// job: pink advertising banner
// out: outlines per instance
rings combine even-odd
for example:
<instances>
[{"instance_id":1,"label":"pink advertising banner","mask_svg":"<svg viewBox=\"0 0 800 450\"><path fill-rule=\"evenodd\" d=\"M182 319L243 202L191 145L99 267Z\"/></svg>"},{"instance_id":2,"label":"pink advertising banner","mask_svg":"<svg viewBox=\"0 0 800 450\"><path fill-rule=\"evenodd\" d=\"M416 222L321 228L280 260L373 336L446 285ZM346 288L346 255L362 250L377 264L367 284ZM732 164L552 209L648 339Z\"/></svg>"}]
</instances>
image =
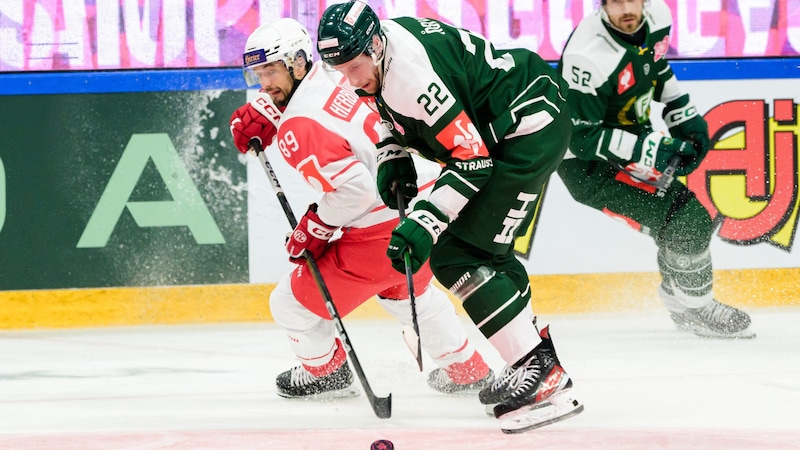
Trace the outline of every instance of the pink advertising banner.
<instances>
[{"instance_id":1,"label":"pink advertising banner","mask_svg":"<svg viewBox=\"0 0 800 450\"><path fill-rule=\"evenodd\" d=\"M166 0L1 0L0 5L0 72L222 67L238 67L247 36L257 25L282 17L295 17L315 35L319 16L326 6L337 1L268 0L188 0L181 2ZM666 0L673 13L673 27L670 51L673 58L722 58L800 56L800 0ZM532 49L551 62L556 60L573 27L596 7L598 0L383 0L371 0L370 4L382 18L402 16L419 16L435 18L484 34L500 48L523 47Z\"/></svg>"}]
</instances>

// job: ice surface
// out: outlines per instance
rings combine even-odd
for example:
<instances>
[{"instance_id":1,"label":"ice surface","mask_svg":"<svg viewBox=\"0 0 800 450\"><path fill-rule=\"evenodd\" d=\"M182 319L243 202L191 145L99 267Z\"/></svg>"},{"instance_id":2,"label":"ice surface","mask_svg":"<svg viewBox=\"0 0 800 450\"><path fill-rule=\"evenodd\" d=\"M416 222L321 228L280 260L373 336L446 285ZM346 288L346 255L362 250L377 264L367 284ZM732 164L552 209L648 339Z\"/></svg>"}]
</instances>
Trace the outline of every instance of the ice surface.
<instances>
[{"instance_id":1,"label":"ice surface","mask_svg":"<svg viewBox=\"0 0 800 450\"><path fill-rule=\"evenodd\" d=\"M393 441L396 449L686 449L800 449L800 308L751 310L756 339L733 341L706 340L676 331L665 311L540 317L540 324L548 323L561 361L574 380L577 397L585 404L585 412L571 419L521 435L504 435L474 397L452 397L427 388L425 375L435 367L425 355L425 373L420 373L401 336L401 324L386 320L343 320L370 383L378 395L393 394L393 416L389 419L376 419L365 397L325 402L281 399L275 394L274 377L296 363L283 333L273 324L239 324L0 332L0 449L369 449L370 443L381 438ZM464 321L472 339L496 371L502 370L502 361L469 321Z\"/></svg>"}]
</instances>

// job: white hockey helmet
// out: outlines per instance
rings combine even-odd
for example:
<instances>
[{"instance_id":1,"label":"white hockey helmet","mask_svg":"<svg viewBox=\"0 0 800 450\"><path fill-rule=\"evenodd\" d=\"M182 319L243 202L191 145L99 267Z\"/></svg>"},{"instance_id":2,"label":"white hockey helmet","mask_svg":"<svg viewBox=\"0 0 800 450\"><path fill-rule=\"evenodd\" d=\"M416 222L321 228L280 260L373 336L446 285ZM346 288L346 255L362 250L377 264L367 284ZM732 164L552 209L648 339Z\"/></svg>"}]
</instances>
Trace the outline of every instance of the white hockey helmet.
<instances>
[{"instance_id":1,"label":"white hockey helmet","mask_svg":"<svg viewBox=\"0 0 800 450\"><path fill-rule=\"evenodd\" d=\"M248 86L254 86L259 85L258 78L252 69L259 66L277 61L282 61L288 70L293 71L295 63L300 56L307 69L311 64L313 47L308 32L304 26L294 19L290 18L282 18L275 21L262 25L255 29L247 39L243 56L243 74Z\"/></svg>"}]
</instances>

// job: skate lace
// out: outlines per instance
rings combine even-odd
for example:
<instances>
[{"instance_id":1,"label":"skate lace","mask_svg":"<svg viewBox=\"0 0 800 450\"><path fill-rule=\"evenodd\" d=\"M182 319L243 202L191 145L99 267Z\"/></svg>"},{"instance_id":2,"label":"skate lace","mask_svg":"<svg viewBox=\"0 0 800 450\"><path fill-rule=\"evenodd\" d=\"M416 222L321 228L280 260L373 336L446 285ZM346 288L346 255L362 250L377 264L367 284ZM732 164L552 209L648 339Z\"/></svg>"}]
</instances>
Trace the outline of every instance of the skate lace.
<instances>
[{"instance_id":1,"label":"skate lace","mask_svg":"<svg viewBox=\"0 0 800 450\"><path fill-rule=\"evenodd\" d=\"M511 366L506 365L499 376L495 380L490 386L490 391L494 393L494 392L505 391L515 373L515 370L511 368Z\"/></svg>"},{"instance_id":2,"label":"skate lace","mask_svg":"<svg viewBox=\"0 0 800 450\"><path fill-rule=\"evenodd\" d=\"M437 374L434 381L438 386L444 386L452 384L454 384L453 382L448 375L445 370L440 368L439 370L438 368Z\"/></svg>"},{"instance_id":3,"label":"skate lace","mask_svg":"<svg viewBox=\"0 0 800 450\"><path fill-rule=\"evenodd\" d=\"M705 320L713 322L727 322L731 320L735 313L735 309L715 300L710 304L702 309L701 315Z\"/></svg>"},{"instance_id":4,"label":"skate lace","mask_svg":"<svg viewBox=\"0 0 800 450\"><path fill-rule=\"evenodd\" d=\"M308 385L313 383L318 379L309 372L301 365L292 368L290 382L292 386L303 386Z\"/></svg>"},{"instance_id":5,"label":"skate lace","mask_svg":"<svg viewBox=\"0 0 800 450\"><path fill-rule=\"evenodd\" d=\"M509 389L512 390L512 396L516 397L516 396L527 393L535 384L540 379L542 366L538 359L534 356L530 361L517 369L514 372L509 378Z\"/></svg>"}]
</instances>

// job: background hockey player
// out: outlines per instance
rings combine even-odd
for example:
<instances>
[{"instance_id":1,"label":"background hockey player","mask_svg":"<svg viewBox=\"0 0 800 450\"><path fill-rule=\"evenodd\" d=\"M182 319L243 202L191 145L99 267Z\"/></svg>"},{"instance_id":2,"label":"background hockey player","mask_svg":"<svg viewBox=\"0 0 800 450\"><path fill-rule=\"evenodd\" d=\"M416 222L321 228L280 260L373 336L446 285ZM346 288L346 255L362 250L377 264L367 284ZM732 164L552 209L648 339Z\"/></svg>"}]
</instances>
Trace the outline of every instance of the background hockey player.
<instances>
[{"instance_id":1,"label":"background hockey player","mask_svg":"<svg viewBox=\"0 0 800 450\"><path fill-rule=\"evenodd\" d=\"M678 328L709 337L751 337L749 316L744 312L716 301L712 291L712 264L709 246L713 231L712 221L706 209L682 183L673 181L665 191L651 184L670 174L663 174L675 156L680 162L674 175L687 175L699 166L710 147L707 124L691 102L688 94L682 92L666 58L671 24L671 13L663 0L603 0L601 8L581 21L566 44L560 63L560 73L569 84L569 103L574 129L569 152L557 172L575 199L612 217L623 220L635 229L652 237L658 247L658 264L663 279L658 292ZM672 137L653 130L650 118L650 104L654 100L664 104L663 116Z\"/></svg>"},{"instance_id":2,"label":"background hockey player","mask_svg":"<svg viewBox=\"0 0 800 450\"><path fill-rule=\"evenodd\" d=\"M406 17L379 21L373 10L360 1L331 5L323 14L318 30L318 51L325 62L345 75L361 96L374 96L381 116L400 143L443 165L429 198L416 203L414 210L394 229L387 253L397 271L404 271L404 254L408 251L417 270L429 259L434 275L459 298L468 314L510 367L502 381L504 394L493 410L505 432L522 431L548 423L525 413L547 401L563 398L567 407L548 419L552 422L579 413L583 406L570 397L571 380L555 358L550 339L540 337L533 320L528 272L513 254L513 239L528 227L543 186L567 150L571 127L559 75L533 52L522 50L496 51L484 37L434 20ZM409 175L401 187L415 185L413 170L407 168L395 172ZM398 157L386 163L407 167L412 160ZM381 192L389 191L391 186L378 180Z\"/></svg>"},{"instance_id":3,"label":"background hockey player","mask_svg":"<svg viewBox=\"0 0 800 450\"><path fill-rule=\"evenodd\" d=\"M300 264L279 282L270 297L271 312L277 324L287 331L290 344L302 364L277 376L278 394L285 397L344 396L358 394L351 386L353 377L346 360L346 355L311 273L304 266L306 252L314 256L339 313L343 317L375 295L386 310L405 324L411 325L411 313L405 277L394 270L385 254L391 232L399 220L398 214L384 206L376 188L375 176L381 172L376 163L376 143L380 143L382 152L400 151L386 129L380 127L378 114L346 87L339 85L318 64L311 66L312 45L306 29L297 21L286 18L259 27L248 38L244 55L245 77L249 85L260 85L260 91L255 99L239 108L231 117L231 130L237 150L248 152L251 138L259 139L265 148L276 138L277 147L288 164L302 174L306 182L321 195L317 203L311 205L287 240L286 245L290 260ZM492 372L470 342L452 304L444 292L432 286L430 268L424 268L415 277L417 310L422 346L439 367L429 374L429 386L443 392L476 391L494 379ZM267 117L279 118L277 130ZM338 230L341 238L331 239Z\"/></svg>"}]
</instances>

